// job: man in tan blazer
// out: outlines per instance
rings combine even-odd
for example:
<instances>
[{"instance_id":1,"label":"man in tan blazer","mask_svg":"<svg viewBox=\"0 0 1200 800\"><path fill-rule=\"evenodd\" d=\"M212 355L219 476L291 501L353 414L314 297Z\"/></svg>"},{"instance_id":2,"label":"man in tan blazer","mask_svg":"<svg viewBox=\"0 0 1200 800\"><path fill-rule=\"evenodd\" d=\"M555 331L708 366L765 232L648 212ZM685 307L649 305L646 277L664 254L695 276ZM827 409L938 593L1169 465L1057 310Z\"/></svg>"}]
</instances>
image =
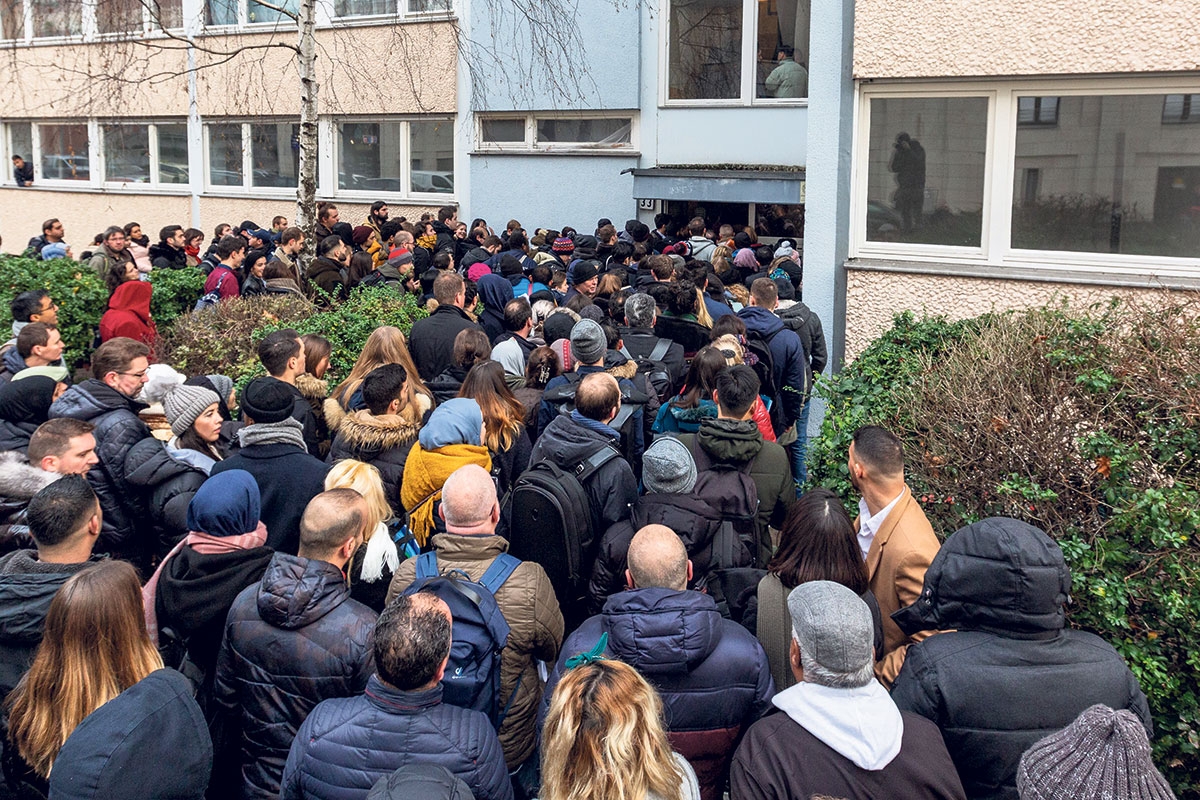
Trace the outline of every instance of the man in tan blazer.
<instances>
[{"instance_id":1,"label":"man in tan blazer","mask_svg":"<svg viewBox=\"0 0 1200 800\"><path fill-rule=\"evenodd\" d=\"M877 678L889 688L902 667L907 646L929 636L934 631L923 631L907 637L891 619L892 613L915 602L922 591L925 572L939 549L939 542L920 506L905 483L902 444L894 434L878 426L865 426L856 431L849 449L848 465L851 483L862 495L855 527L869 573L869 587L877 599L883 617L884 655L876 665Z\"/></svg>"}]
</instances>

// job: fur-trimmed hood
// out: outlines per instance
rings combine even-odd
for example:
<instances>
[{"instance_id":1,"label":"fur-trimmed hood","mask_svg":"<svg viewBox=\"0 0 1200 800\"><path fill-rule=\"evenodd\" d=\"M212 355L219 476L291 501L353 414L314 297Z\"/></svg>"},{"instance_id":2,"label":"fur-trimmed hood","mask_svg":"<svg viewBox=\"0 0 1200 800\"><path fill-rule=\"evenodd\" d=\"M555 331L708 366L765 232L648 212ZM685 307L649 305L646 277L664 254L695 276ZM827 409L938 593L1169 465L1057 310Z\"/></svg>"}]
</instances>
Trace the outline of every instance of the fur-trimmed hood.
<instances>
[{"instance_id":1,"label":"fur-trimmed hood","mask_svg":"<svg viewBox=\"0 0 1200 800\"><path fill-rule=\"evenodd\" d=\"M356 412L347 412L338 401L332 398L326 398L323 406L326 425L331 433L340 432L341 426L346 419ZM415 421L415 428L420 428L420 422L432 406L432 401L428 396L418 392L416 398L418 413L414 415ZM388 415L384 415L375 419L394 419ZM408 419L408 415L404 414L405 419Z\"/></svg>"},{"instance_id":2,"label":"fur-trimmed hood","mask_svg":"<svg viewBox=\"0 0 1200 800\"><path fill-rule=\"evenodd\" d=\"M30 464L17 452L1 452L0 457L0 497L29 500L43 488L61 477L59 474L46 471Z\"/></svg>"},{"instance_id":3,"label":"fur-trimmed hood","mask_svg":"<svg viewBox=\"0 0 1200 800\"><path fill-rule=\"evenodd\" d=\"M350 449L365 454L374 454L408 444L416 440L420 429L420 419L409 413L375 416L365 409L344 414L338 429L338 434Z\"/></svg>"},{"instance_id":4,"label":"fur-trimmed hood","mask_svg":"<svg viewBox=\"0 0 1200 800\"><path fill-rule=\"evenodd\" d=\"M321 403L328 397L329 393L328 381L323 379L319 379L307 373L302 373L296 376L295 385L297 389L310 403L314 401Z\"/></svg>"}]
</instances>

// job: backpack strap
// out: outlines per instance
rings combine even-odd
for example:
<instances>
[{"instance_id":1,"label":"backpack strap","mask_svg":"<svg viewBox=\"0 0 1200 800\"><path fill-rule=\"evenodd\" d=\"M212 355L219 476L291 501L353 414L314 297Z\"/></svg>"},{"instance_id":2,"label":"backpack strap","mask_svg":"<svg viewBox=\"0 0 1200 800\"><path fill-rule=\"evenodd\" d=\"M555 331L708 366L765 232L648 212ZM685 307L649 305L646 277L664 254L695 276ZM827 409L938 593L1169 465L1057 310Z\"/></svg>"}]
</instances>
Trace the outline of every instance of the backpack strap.
<instances>
[{"instance_id":1,"label":"backpack strap","mask_svg":"<svg viewBox=\"0 0 1200 800\"><path fill-rule=\"evenodd\" d=\"M652 361L662 361L671 347L672 341L661 337L657 342L647 358Z\"/></svg>"},{"instance_id":2,"label":"backpack strap","mask_svg":"<svg viewBox=\"0 0 1200 800\"><path fill-rule=\"evenodd\" d=\"M616 448L611 445L606 444L586 459L575 466L573 471L576 479L581 485L597 471L610 461L620 455Z\"/></svg>"},{"instance_id":3,"label":"backpack strap","mask_svg":"<svg viewBox=\"0 0 1200 800\"><path fill-rule=\"evenodd\" d=\"M416 570L416 578L421 579L435 577L439 576L437 555L435 551L432 550L422 553L417 557Z\"/></svg>"},{"instance_id":4,"label":"backpack strap","mask_svg":"<svg viewBox=\"0 0 1200 800\"><path fill-rule=\"evenodd\" d=\"M622 342L622 345L617 351L625 357L630 360L636 360L634 356L629 352L626 346Z\"/></svg>"},{"instance_id":5,"label":"backpack strap","mask_svg":"<svg viewBox=\"0 0 1200 800\"><path fill-rule=\"evenodd\" d=\"M738 537L731 520L722 520L713 541L713 557L719 568L732 568L734 561L735 547Z\"/></svg>"},{"instance_id":6,"label":"backpack strap","mask_svg":"<svg viewBox=\"0 0 1200 800\"><path fill-rule=\"evenodd\" d=\"M522 562L508 553L502 553L495 558L478 582L494 595Z\"/></svg>"}]
</instances>

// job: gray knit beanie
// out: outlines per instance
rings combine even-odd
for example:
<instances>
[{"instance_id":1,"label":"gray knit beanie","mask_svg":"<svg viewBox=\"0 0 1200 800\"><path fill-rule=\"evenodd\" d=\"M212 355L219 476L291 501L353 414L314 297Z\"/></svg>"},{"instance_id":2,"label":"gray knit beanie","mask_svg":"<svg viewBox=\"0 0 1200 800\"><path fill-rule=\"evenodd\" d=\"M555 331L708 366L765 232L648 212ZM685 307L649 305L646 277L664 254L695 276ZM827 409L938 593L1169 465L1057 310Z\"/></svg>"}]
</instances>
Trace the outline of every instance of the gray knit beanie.
<instances>
[{"instance_id":1,"label":"gray knit beanie","mask_svg":"<svg viewBox=\"0 0 1200 800\"><path fill-rule=\"evenodd\" d=\"M1035 743L1022 755L1017 772L1017 787L1021 800L1176 800L1171 788L1152 763L1149 741L1141 722L1133 713L1097 704L1086 709L1066 728Z\"/></svg>"},{"instance_id":2,"label":"gray knit beanie","mask_svg":"<svg viewBox=\"0 0 1200 800\"><path fill-rule=\"evenodd\" d=\"M205 376L219 394L222 401L227 401L234 386L232 379L227 376L220 374L213 374Z\"/></svg>"},{"instance_id":3,"label":"gray knit beanie","mask_svg":"<svg viewBox=\"0 0 1200 800\"><path fill-rule=\"evenodd\" d=\"M597 322L587 319L582 319L571 328L570 338L572 353L582 364L591 365L601 361L607 349L607 339L601 327Z\"/></svg>"},{"instance_id":4,"label":"gray knit beanie","mask_svg":"<svg viewBox=\"0 0 1200 800\"><path fill-rule=\"evenodd\" d=\"M697 470L691 451L677 439L665 435L655 439L643 454L643 479L647 493L678 494L687 494L693 491L697 478Z\"/></svg>"},{"instance_id":5,"label":"gray knit beanie","mask_svg":"<svg viewBox=\"0 0 1200 800\"><path fill-rule=\"evenodd\" d=\"M208 406L219 402L220 398L212 391L203 387L180 384L171 388L165 395L162 401L163 409L174 435L181 436L191 427Z\"/></svg>"}]
</instances>

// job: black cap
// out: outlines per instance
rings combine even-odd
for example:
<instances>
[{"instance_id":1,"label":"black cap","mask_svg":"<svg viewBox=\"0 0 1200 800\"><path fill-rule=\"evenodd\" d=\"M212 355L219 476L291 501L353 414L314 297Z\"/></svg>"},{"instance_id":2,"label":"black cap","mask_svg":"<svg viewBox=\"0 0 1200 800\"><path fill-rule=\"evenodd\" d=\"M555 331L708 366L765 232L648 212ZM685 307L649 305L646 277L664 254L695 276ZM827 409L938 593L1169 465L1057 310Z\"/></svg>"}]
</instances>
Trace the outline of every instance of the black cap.
<instances>
[{"instance_id":1,"label":"black cap","mask_svg":"<svg viewBox=\"0 0 1200 800\"><path fill-rule=\"evenodd\" d=\"M241 404L243 412L256 423L272 423L279 422L291 416L294 405L294 395L288 385L272 377L260 377L251 381L242 393Z\"/></svg>"},{"instance_id":2,"label":"black cap","mask_svg":"<svg viewBox=\"0 0 1200 800\"><path fill-rule=\"evenodd\" d=\"M599 272L596 266L591 262L584 262L577 265L573 271L573 285L577 286L590 280L598 276Z\"/></svg>"}]
</instances>

